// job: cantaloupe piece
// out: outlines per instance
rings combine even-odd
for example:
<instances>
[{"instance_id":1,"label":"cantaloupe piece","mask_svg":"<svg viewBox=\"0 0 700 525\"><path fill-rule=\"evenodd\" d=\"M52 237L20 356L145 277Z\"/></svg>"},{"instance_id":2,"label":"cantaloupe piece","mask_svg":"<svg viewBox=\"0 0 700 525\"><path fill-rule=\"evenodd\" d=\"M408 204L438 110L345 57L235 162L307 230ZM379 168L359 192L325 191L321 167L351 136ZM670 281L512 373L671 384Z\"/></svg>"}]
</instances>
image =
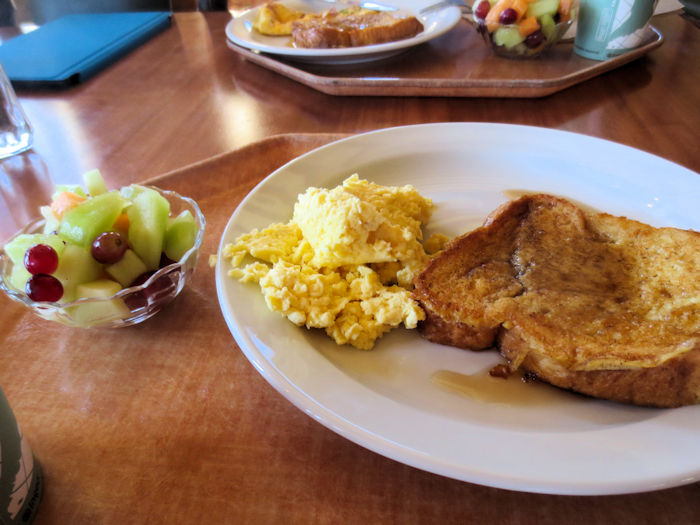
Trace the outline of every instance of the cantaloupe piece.
<instances>
[{"instance_id":1,"label":"cantaloupe piece","mask_svg":"<svg viewBox=\"0 0 700 525\"><path fill-rule=\"evenodd\" d=\"M87 198L71 191L63 191L55 197L50 206L51 210L57 219L61 220L65 212L73 208L82 202Z\"/></svg>"},{"instance_id":2,"label":"cantaloupe piece","mask_svg":"<svg viewBox=\"0 0 700 525\"><path fill-rule=\"evenodd\" d=\"M517 23L519 31L522 36L527 36L540 29L540 25L536 17L532 16L524 18Z\"/></svg>"},{"instance_id":3,"label":"cantaloupe piece","mask_svg":"<svg viewBox=\"0 0 700 525\"><path fill-rule=\"evenodd\" d=\"M499 18L503 10L507 8L512 7L513 0L498 0L491 8L485 18L485 23L487 28L489 32L494 32L499 26L500 28Z\"/></svg>"},{"instance_id":4,"label":"cantaloupe piece","mask_svg":"<svg viewBox=\"0 0 700 525\"><path fill-rule=\"evenodd\" d=\"M559 5L558 12L560 16L560 23L565 23L570 19L572 6L572 0L560 0Z\"/></svg>"},{"instance_id":5,"label":"cantaloupe piece","mask_svg":"<svg viewBox=\"0 0 700 525\"><path fill-rule=\"evenodd\" d=\"M518 14L518 21L522 19L525 15L527 11L529 3L529 0L514 0L511 6Z\"/></svg>"},{"instance_id":6,"label":"cantaloupe piece","mask_svg":"<svg viewBox=\"0 0 700 525\"><path fill-rule=\"evenodd\" d=\"M118 232L127 239L128 236L129 222L128 213L121 213L117 218L112 226L113 230Z\"/></svg>"}]
</instances>

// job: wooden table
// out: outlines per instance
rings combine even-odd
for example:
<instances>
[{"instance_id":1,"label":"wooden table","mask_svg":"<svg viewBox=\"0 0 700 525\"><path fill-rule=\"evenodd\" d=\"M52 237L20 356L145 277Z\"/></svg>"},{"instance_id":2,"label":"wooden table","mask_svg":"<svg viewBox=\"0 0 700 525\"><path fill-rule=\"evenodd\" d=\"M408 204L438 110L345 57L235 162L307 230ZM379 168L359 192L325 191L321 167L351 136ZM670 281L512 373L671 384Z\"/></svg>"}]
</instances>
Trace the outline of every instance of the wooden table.
<instances>
[{"instance_id":1,"label":"wooden table","mask_svg":"<svg viewBox=\"0 0 700 525\"><path fill-rule=\"evenodd\" d=\"M46 473L46 489L36 523L382 523L700 523L700 483L643 494L596 497L551 496L506 491L452 480L411 468L368 451L336 435L295 408L265 382L237 348L221 316L206 255L214 252L227 218L244 195L266 174L290 158L341 135L397 125L444 121L504 122L548 127L596 136L639 148L700 171L697 137L700 121L699 28L674 12L654 20L666 42L647 56L616 70L542 99L338 97L323 94L242 59L227 49L223 36L229 13L176 13L173 26L81 86L65 91L17 93L35 129L35 147L31 152L1 162L0 238L6 239L47 201L54 183L78 183L83 172L98 166L112 187L163 175L159 183L197 198L209 221L202 258L193 280L176 302L143 325L121 330L80 331L42 321L5 297L0 298L0 383Z\"/></svg>"}]
</instances>

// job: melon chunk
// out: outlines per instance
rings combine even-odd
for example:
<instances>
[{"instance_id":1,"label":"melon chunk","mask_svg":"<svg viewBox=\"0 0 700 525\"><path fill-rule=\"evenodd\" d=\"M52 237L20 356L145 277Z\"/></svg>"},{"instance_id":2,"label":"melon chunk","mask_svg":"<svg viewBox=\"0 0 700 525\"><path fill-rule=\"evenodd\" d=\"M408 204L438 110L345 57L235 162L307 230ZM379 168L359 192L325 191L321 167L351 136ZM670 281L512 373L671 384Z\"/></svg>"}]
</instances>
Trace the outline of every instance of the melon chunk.
<instances>
[{"instance_id":1,"label":"melon chunk","mask_svg":"<svg viewBox=\"0 0 700 525\"><path fill-rule=\"evenodd\" d=\"M132 205L127 208L126 212L129 219L129 242L133 250L146 265L149 270L154 270L159 267L170 208L169 202L156 191L145 187L144 190L136 194L132 201Z\"/></svg>"},{"instance_id":2,"label":"melon chunk","mask_svg":"<svg viewBox=\"0 0 700 525\"><path fill-rule=\"evenodd\" d=\"M41 234L21 234L16 237L4 247L5 251L12 261L14 266L23 266L25 253L28 249L37 244L44 244L53 247L56 252L60 257L66 245L62 238L56 235L43 233Z\"/></svg>"},{"instance_id":3,"label":"melon chunk","mask_svg":"<svg viewBox=\"0 0 700 525\"><path fill-rule=\"evenodd\" d=\"M148 269L144 263L133 250L127 248L121 260L116 263L106 266L105 269L108 274L125 288L130 286L138 276L148 271Z\"/></svg>"},{"instance_id":4,"label":"melon chunk","mask_svg":"<svg viewBox=\"0 0 700 525\"><path fill-rule=\"evenodd\" d=\"M90 246L94 240L99 234L109 230L125 206L125 201L117 191L111 191L86 200L65 212L59 227L58 234L73 243L83 246Z\"/></svg>"},{"instance_id":5,"label":"melon chunk","mask_svg":"<svg viewBox=\"0 0 700 525\"><path fill-rule=\"evenodd\" d=\"M188 210L185 210L176 217L172 218L168 218L168 226L165 234L164 251L167 257L174 261L179 261L183 256L194 244L197 231L197 227L192 213Z\"/></svg>"},{"instance_id":6,"label":"melon chunk","mask_svg":"<svg viewBox=\"0 0 700 525\"><path fill-rule=\"evenodd\" d=\"M551 15L547 14L540 17L541 29L544 35L547 40L551 40L555 34L556 30L556 23Z\"/></svg>"},{"instance_id":7,"label":"melon chunk","mask_svg":"<svg viewBox=\"0 0 700 525\"><path fill-rule=\"evenodd\" d=\"M526 36L531 34L540 29L540 25L536 17L531 16L524 18L518 22L518 28L521 35Z\"/></svg>"},{"instance_id":8,"label":"melon chunk","mask_svg":"<svg viewBox=\"0 0 700 525\"><path fill-rule=\"evenodd\" d=\"M494 44L508 48L511 48L524 41L525 37L520 32L517 26L506 26L504 27L499 27L493 34L493 40Z\"/></svg>"},{"instance_id":9,"label":"melon chunk","mask_svg":"<svg viewBox=\"0 0 700 525\"><path fill-rule=\"evenodd\" d=\"M553 17L556 14L559 7L559 0L538 0L529 4L527 11L526 16L533 16L538 18L544 15L549 15Z\"/></svg>"}]
</instances>

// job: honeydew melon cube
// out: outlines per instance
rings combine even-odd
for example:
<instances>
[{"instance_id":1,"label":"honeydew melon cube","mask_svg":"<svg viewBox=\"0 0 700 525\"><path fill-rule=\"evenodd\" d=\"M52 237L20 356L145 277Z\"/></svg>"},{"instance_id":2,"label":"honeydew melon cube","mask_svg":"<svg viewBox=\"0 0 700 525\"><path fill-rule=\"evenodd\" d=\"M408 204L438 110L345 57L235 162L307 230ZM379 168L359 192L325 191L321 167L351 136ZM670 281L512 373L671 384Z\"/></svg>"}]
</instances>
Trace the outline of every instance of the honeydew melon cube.
<instances>
[{"instance_id":1,"label":"honeydew melon cube","mask_svg":"<svg viewBox=\"0 0 700 525\"><path fill-rule=\"evenodd\" d=\"M167 221L170 211L170 203L156 191L145 187L144 191L140 192L133 198L132 203L126 210L129 220L129 243L131 247L146 265L149 270L158 269L164 244L164 237L167 227Z\"/></svg>"},{"instance_id":2,"label":"honeydew melon cube","mask_svg":"<svg viewBox=\"0 0 700 525\"><path fill-rule=\"evenodd\" d=\"M88 192L92 197L107 193L107 187L101 174L99 170L95 169L83 174L83 181Z\"/></svg>"},{"instance_id":3,"label":"honeydew melon cube","mask_svg":"<svg viewBox=\"0 0 700 525\"><path fill-rule=\"evenodd\" d=\"M544 35L547 40L551 40L556 31L556 23L553 18L553 16L549 14L544 14L540 19L541 29Z\"/></svg>"},{"instance_id":4,"label":"honeydew melon cube","mask_svg":"<svg viewBox=\"0 0 700 525\"><path fill-rule=\"evenodd\" d=\"M137 184L130 184L132 185L122 187L120 191L121 195L127 200L132 201L139 194L150 189Z\"/></svg>"},{"instance_id":5,"label":"honeydew melon cube","mask_svg":"<svg viewBox=\"0 0 700 525\"><path fill-rule=\"evenodd\" d=\"M508 48L512 48L525 40L525 36L522 35L517 27L508 26L504 27L500 27L494 31L493 36L492 34L494 44Z\"/></svg>"},{"instance_id":6,"label":"honeydew melon cube","mask_svg":"<svg viewBox=\"0 0 700 525\"><path fill-rule=\"evenodd\" d=\"M534 16L539 18L544 15L549 15L553 17L557 12L559 5L559 0L538 0L538 1L530 3L527 10L526 16Z\"/></svg>"},{"instance_id":7,"label":"honeydew melon cube","mask_svg":"<svg viewBox=\"0 0 700 525\"><path fill-rule=\"evenodd\" d=\"M65 212L59 226L58 234L73 243L83 246L90 246L94 240L99 234L109 230L125 206L125 201L117 191L111 191L86 200Z\"/></svg>"},{"instance_id":8,"label":"honeydew melon cube","mask_svg":"<svg viewBox=\"0 0 700 525\"><path fill-rule=\"evenodd\" d=\"M88 324L124 318L130 315L130 311L122 299L112 299L114 300L95 303L80 304L71 308L71 315L79 322ZM120 284L115 281L103 279L93 281L81 284L76 287L76 299L85 298L94 298L107 299L119 292L122 288Z\"/></svg>"},{"instance_id":9,"label":"honeydew melon cube","mask_svg":"<svg viewBox=\"0 0 700 525\"><path fill-rule=\"evenodd\" d=\"M60 281L64 288L64 297L72 295L77 285L96 280L102 275L102 265L95 260L92 256L89 249L77 245L67 244L59 258L59 264L57 269L53 275Z\"/></svg>"},{"instance_id":10,"label":"honeydew melon cube","mask_svg":"<svg viewBox=\"0 0 700 525\"><path fill-rule=\"evenodd\" d=\"M188 210L184 210L177 216L173 218L168 218L168 226L165 234L164 247L164 251L167 257L174 261L179 261L182 257L194 244L197 231L197 227L192 213Z\"/></svg>"},{"instance_id":11,"label":"honeydew melon cube","mask_svg":"<svg viewBox=\"0 0 700 525\"><path fill-rule=\"evenodd\" d=\"M129 287L138 276L148 271L148 269L144 263L133 250L127 248L121 260L116 263L109 265L105 267L106 272L124 288Z\"/></svg>"},{"instance_id":12,"label":"honeydew melon cube","mask_svg":"<svg viewBox=\"0 0 700 525\"><path fill-rule=\"evenodd\" d=\"M5 245L5 250L15 266L23 266L25 253L31 247L37 244L45 244L53 247L59 256L59 259L66 245L65 241L57 235L42 233L40 234L22 234L15 237L12 241Z\"/></svg>"}]
</instances>

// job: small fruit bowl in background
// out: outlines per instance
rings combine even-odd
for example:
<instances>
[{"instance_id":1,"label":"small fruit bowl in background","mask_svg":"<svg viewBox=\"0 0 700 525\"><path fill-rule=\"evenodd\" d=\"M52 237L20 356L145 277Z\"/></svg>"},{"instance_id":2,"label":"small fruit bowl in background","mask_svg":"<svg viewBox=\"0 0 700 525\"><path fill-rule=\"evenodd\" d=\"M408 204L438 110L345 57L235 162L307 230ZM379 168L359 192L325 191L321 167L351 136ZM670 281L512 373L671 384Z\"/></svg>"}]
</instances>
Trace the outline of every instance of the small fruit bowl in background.
<instances>
[{"instance_id":1,"label":"small fruit bowl in background","mask_svg":"<svg viewBox=\"0 0 700 525\"><path fill-rule=\"evenodd\" d=\"M485 41L497 55L509 58L534 58L561 40L564 35L576 19L578 14L579 0L475 0L472 4L472 12L468 17Z\"/></svg>"},{"instance_id":2,"label":"small fruit bowl in background","mask_svg":"<svg viewBox=\"0 0 700 525\"><path fill-rule=\"evenodd\" d=\"M196 202L175 192L149 187L167 199L170 204L171 215L176 215L188 209L196 221L197 229L194 245L177 261L164 261L160 268L141 279L139 283L123 289L108 297L98 298L82 298L68 302L39 302L31 300L24 290L18 290L10 284L10 277L13 267L13 262L5 251L0 251L0 288L11 298L27 306L42 318L75 327L113 328L134 325L152 317L164 306L172 301L182 290L195 268L201 248L206 222ZM46 221L42 218L34 220L11 238L8 243L21 234L42 232Z\"/></svg>"}]
</instances>

